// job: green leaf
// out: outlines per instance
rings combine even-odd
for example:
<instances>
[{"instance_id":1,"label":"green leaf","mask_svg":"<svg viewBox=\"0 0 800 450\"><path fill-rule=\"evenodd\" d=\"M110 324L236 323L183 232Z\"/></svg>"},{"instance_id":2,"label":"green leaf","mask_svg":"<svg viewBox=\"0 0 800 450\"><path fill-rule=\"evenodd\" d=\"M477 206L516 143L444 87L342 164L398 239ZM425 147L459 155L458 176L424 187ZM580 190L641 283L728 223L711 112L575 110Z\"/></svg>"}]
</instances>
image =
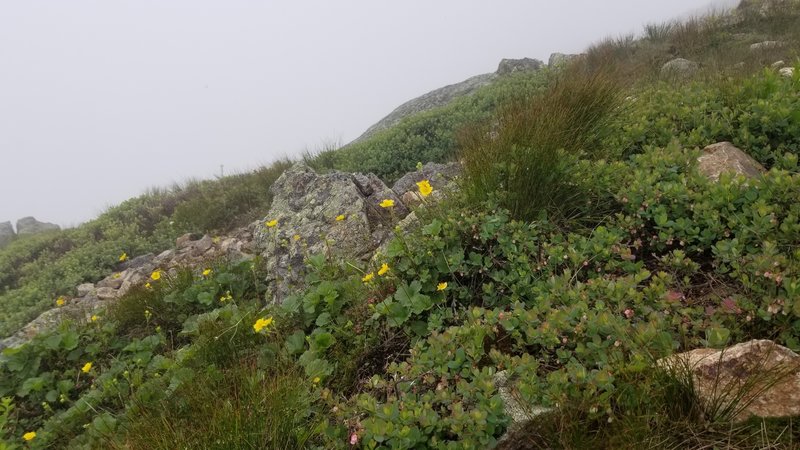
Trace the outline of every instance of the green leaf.
<instances>
[{"instance_id":1,"label":"green leaf","mask_svg":"<svg viewBox=\"0 0 800 450\"><path fill-rule=\"evenodd\" d=\"M727 343L730 337L730 330L723 327L714 327L706 330L706 339L710 347L717 348L724 347Z\"/></svg>"},{"instance_id":2,"label":"green leaf","mask_svg":"<svg viewBox=\"0 0 800 450\"><path fill-rule=\"evenodd\" d=\"M294 355L299 354L303 352L305 348L305 334L302 330L298 330L287 338L285 346L290 355Z\"/></svg>"},{"instance_id":3,"label":"green leaf","mask_svg":"<svg viewBox=\"0 0 800 450\"><path fill-rule=\"evenodd\" d=\"M69 331L62 335L61 345L63 349L70 351L74 349L78 346L79 340L79 336L77 332L73 331Z\"/></svg>"},{"instance_id":4,"label":"green leaf","mask_svg":"<svg viewBox=\"0 0 800 450\"><path fill-rule=\"evenodd\" d=\"M202 292L197 295L197 301L201 304L207 306L213 304L214 300L214 296L212 293L208 292Z\"/></svg>"},{"instance_id":5,"label":"green leaf","mask_svg":"<svg viewBox=\"0 0 800 450\"><path fill-rule=\"evenodd\" d=\"M311 344L312 349L316 351L320 351L325 350L331 346L335 341L334 336L330 333L323 332L312 335Z\"/></svg>"},{"instance_id":6,"label":"green leaf","mask_svg":"<svg viewBox=\"0 0 800 450\"><path fill-rule=\"evenodd\" d=\"M442 226L442 222L435 218L431 223L423 227L423 233L427 235L436 236L441 232Z\"/></svg>"},{"instance_id":7,"label":"green leaf","mask_svg":"<svg viewBox=\"0 0 800 450\"><path fill-rule=\"evenodd\" d=\"M315 322L318 327L323 327L330 323L332 319L330 314L328 312L324 312L317 317L316 322Z\"/></svg>"}]
</instances>

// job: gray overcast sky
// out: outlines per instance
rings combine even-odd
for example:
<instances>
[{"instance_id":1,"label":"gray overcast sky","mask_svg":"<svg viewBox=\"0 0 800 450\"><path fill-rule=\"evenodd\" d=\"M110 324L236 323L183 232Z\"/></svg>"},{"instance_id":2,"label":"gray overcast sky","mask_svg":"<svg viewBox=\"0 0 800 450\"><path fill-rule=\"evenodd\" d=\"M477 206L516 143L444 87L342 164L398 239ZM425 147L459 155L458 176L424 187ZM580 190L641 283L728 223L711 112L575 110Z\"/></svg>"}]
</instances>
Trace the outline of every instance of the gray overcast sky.
<instances>
[{"instance_id":1,"label":"gray overcast sky","mask_svg":"<svg viewBox=\"0 0 800 450\"><path fill-rule=\"evenodd\" d=\"M501 58L533 57L545 60L551 52L577 52L606 36L640 31L644 23L661 21L703 8L710 0L496 0L314 1L178 0L0 0L0 222L34 214L38 219L69 225L90 219L106 208L154 186L167 186L191 177L210 178L224 165L226 170L245 170L332 140L348 142L403 102L428 91L482 73L493 72Z\"/></svg>"}]
</instances>

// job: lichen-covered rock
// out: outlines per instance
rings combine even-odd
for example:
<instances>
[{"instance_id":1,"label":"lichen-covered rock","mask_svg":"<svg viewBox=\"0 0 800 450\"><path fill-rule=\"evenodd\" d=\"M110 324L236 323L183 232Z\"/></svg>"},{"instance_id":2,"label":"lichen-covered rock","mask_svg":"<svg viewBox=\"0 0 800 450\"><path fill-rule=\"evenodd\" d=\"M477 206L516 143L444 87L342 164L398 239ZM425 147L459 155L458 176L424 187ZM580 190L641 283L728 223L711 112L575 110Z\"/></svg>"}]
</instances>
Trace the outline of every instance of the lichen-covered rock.
<instances>
[{"instance_id":1,"label":"lichen-covered rock","mask_svg":"<svg viewBox=\"0 0 800 450\"><path fill-rule=\"evenodd\" d=\"M552 411L552 409L536 405L526 404L521 398L513 382L509 378L508 372L504 370L496 373L493 377L493 381L503 402L504 412L511 420L505 434L500 438L499 442L503 442L513 438L514 434L523 428L532 420L538 416Z\"/></svg>"},{"instance_id":2,"label":"lichen-covered rock","mask_svg":"<svg viewBox=\"0 0 800 450\"><path fill-rule=\"evenodd\" d=\"M766 170L758 162L741 150L729 142L722 142L710 145L704 148L703 153L698 159L698 171L712 181L718 181L722 173L730 172L748 177L756 177L762 174Z\"/></svg>"},{"instance_id":3,"label":"lichen-covered rock","mask_svg":"<svg viewBox=\"0 0 800 450\"><path fill-rule=\"evenodd\" d=\"M406 192L419 190L416 183L427 179L435 190L449 189L451 184L462 172L461 165L457 162L445 164L433 163L428 162L419 170L408 173L395 182L391 189L398 195L402 197Z\"/></svg>"},{"instance_id":4,"label":"lichen-covered rock","mask_svg":"<svg viewBox=\"0 0 800 450\"><path fill-rule=\"evenodd\" d=\"M544 63L542 61L528 57L520 59L502 59L498 66L496 74L500 76L522 71L537 71L544 67Z\"/></svg>"},{"instance_id":5,"label":"lichen-covered rock","mask_svg":"<svg viewBox=\"0 0 800 450\"><path fill-rule=\"evenodd\" d=\"M323 251L341 258L359 258L368 259L373 251L390 235L394 223L406 216L409 212L398 196L374 175L340 173L318 174L304 164L296 164L285 172L272 186L273 201L269 213L260 224L254 236L265 262L270 286L269 300L280 303L290 291L290 286L302 285L305 256ZM379 205L384 199L394 202L393 208L384 208Z\"/></svg>"},{"instance_id":6,"label":"lichen-covered rock","mask_svg":"<svg viewBox=\"0 0 800 450\"><path fill-rule=\"evenodd\" d=\"M785 67L779 70L779 74L783 76L788 78L792 78L794 75L795 70L794 67Z\"/></svg>"},{"instance_id":7,"label":"lichen-covered rock","mask_svg":"<svg viewBox=\"0 0 800 450\"><path fill-rule=\"evenodd\" d=\"M83 297L92 293L95 291L95 285L92 283L84 283L79 285L78 285L76 289L78 297Z\"/></svg>"},{"instance_id":8,"label":"lichen-covered rock","mask_svg":"<svg viewBox=\"0 0 800 450\"><path fill-rule=\"evenodd\" d=\"M548 60L548 67L553 68L560 67L565 65L582 55L570 54L556 53L552 53Z\"/></svg>"},{"instance_id":9,"label":"lichen-covered rock","mask_svg":"<svg viewBox=\"0 0 800 450\"><path fill-rule=\"evenodd\" d=\"M21 236L24 235L36 234L51 231L56 231L60 230L60 226L51 223L41 222L32 217L25 217L18 220L16 224L17 234Z\"/></svg>"},{"instance_id":10,"label":"lichen-covered rock","mask_svg":"<svg viewBox=\"0 0 800 450\"><path fill-rule=\"evenodd\" d=\"M664 64L660 71L662 78L684 79L689 78L695 74L699 69L699 65L695 62L682 58L676 58Z\"/></svg>"},{"instance_id":11,"label":"lichen-covered rock","mask_svg":"<svg viewBox=\"0 0 800 450\"><path fill-rule=\"evenodd\" d=\"M790 417L800 415L800 356L789 349L768 340L752 340L723 350L707 349L699 349L661 359L658 364L679 376L687 377L691 375L695 393L702 402L708 405L719 405L722 411L732 404L735 414L731 419L738 422L754 416L763 418L778 417Z\"/></svg>"},{"instance_id":12,"label":"lichen-covered rock","mask_svg":"<svg viewBox=\"0 0 800 450\"><path fill-rule=\"evenodd\" d=\"M7 222L9 221L0 223L0 248L4 247L8 244L14 239L16 235L11 223L12 222Z\"/></svg>"},{"instance_id":13,"label":"lichen-covered rock","mask_svg":"<svg viewBox=\"0 0 800 450\"><path fill-rule=\"evenodd\" d=\"M761 51L778 49L782 48L786 45L785 42L779 41L762 41L764 42L755 43L750 46L750 50L756 52Z\"/></svg>"}]
</instances>

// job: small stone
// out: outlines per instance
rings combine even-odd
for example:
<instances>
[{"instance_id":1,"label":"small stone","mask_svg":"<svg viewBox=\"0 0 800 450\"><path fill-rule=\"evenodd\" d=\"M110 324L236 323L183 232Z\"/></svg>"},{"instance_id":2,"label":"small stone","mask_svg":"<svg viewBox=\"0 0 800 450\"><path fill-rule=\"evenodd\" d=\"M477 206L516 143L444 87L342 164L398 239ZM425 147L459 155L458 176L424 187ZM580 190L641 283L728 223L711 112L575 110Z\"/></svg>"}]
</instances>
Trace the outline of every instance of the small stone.
<instances>
[{"instance_id":1,"label":"small stone","mask_svg":"<svg viewBox=\"0 0 800 450\"><path fill-rule=\"evenodd\" d=\"M103 300L110 300L115 299L120 295L117 289L109 287L98 287L96 290L96 295L98 299Z\"/></svg>"},{"instance_id":2,"label":"small stone","mask_svg":"<svg viewBox=\"0 0 800 450\"><path fill-rule=\"evenodd\" d=\"M95 289L95 285L92 283L83 283L76 287L78 297L84 297L87 295L92 293Z\"/></svg>"},{"instance_id":3,"label":"small stone","mask_svg":"<svg viewBox=\"0 0 800 450\"><path fill-rule=\"evenodd\" d=\"M755 52L756 51L760 51L778 49L785 47L785 42L781 41L762 41L764 42L755 43L750 46L750 50Z\"/></svg>"},{"instance_id":4,"label":"small stone","mask_svg":"<svg viewBox=\"0 0 800 450\"><path fill-rule=\"evenodd\" d=\"M684 79L689 78L695 74L699 69L699 65L695 62L682 58L676 58L664 64L661 69L660 73L663 78L671 78Z\"/></svg>"},{"instance_id":5,"label":"small stone","mask_svg":"<svg viewBox=\"0 0 800 450\"><path fill-rule=\"evenodd\" d=\"M106 288L119 289L123 282L122 275L116 277L112 276L107 277L97 283L97 288Z\"/></svg>"},{"instance_id":6,"label":"small stone","mask_svg":"<svg viewBox=\"0 0 800 450\"><path fill-rule=\"evenodd\" d=\"M703 149L703 154L698 159L698 168L701 174L713 181L718 181L721 174L727 172L731 172L748 177L756 177L762 174L765 170L762 165L744 152L734 146L729 142L722 142L710 145Z\"/></svg>"},{"instance_id":7,"label":"small stone","mask_svg":"<svg viewBox=\"0 0 800 450\"><path fill-rule=\"evenodd\" d=\"M773 69L780 69L784 67L785 66L785 62L782 60L772 63L770 67Z\"/></svg>"},{"instance_id":8,"label":"small stone","mask_svg":"<svg viewBox=\"0 0 800 450\"><path fill-rule=\"evenodd\" d=\"M788 78L792 78L794 75L794 71L795 71L794 67L787 67L780 69L779 73L783 76Z\"/></svg>"}]
</instances>

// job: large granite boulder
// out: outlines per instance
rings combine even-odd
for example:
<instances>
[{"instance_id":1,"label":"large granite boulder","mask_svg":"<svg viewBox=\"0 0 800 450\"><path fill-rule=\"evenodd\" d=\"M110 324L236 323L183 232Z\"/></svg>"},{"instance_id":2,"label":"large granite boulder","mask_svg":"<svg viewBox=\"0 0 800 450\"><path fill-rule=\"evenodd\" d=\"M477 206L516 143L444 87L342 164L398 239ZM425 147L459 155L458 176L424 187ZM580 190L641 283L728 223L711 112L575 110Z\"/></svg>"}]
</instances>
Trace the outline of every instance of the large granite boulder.
<instances>
[{"instance_id":1,"label":"large granite boulder","mask_svg":"<svg viewBox=\"0 0 800 450\"><path fill-rule=\"evenodd\" d=\"M522 71L537 71L544 67L544 63L539 60L531 58L523 58L521 59L502 59L495 74L500 75L500 76Z\"/></svg>"},{"instance_id":2,"label":"large granite boulder","mask_svg":"<svg viewBox=\"0 0 800 450\"><path fill-rule=\"evenodd\" d=\"M0 223L0 248L2 248L9 244L15 237L15 233L11 223L9 221Z\"/></svg>"},{"instance_id":3,"label":"large granite boulder","mask_svg":"<svg viewBox=\"0 0 800 450\"><path fill-rule=\"evenodd\" d=\"M724 350L706 349L698 349L662 359L658 364L680 377L691 377L695 393L700 401L707 405L717 405L720 412L731 408L733 413L729 418L736 422L743 421L753 416L763 418L800 416L800 356L789 349L768 340L753 340L748 342L735 345Z\"/></svg>"},{"instance_id":4,"label":"large granite boulder","mask_svg":"<svg viewBox=\"0 0 800 450\"><path fill-rule=\"evenodd\" d=\"M319 174L300 162L284 172L271 188L273 199L271 209L256 231L256 240L266 266L270 288L268 299L279 304L290 293L292 286L301 286L304 278L304 261L306 256L322 252L346 259L369 259L376 248L391 235L394 224L409 213L398 196L373 174L353 174L338 172ZM393 208L384 208L379 205L384 200L391 200L395 203Z\"/></svg>"},{"instance_id":5,"label":"large granite boulder","mask_svg":"<svg viewBox=\"0 0 800 450\"><path fill-rule=\"evenodd\" d=\"M710 145L704 148L703 153L698 159L698 168L701 174L713 181L718 181L722 173L730 172L748 177L756 177L760 175L765 171L764 167L746 153L739 149L729 142L722 142Z\"/></svg>"},{"instance_id":6,"label":"large granite boulder","mask_svg":"<svg viewBox=\"0 0 800 450\"><path fill-rule=\"evenodd\" d=\"M17 234L21 236L41 233L51 231L56 231L61 230L59 226L55 224L43 222L40 222L33 217L25 217L18 220L16 224Z\"/></svg>"},{"instance_id":7,"label":"large granite boulder","mask_svg":"<svg viewBox=\"0 0 800 450\"><path fill-rule=\"evenodd\" d=\"M681 79L687 79L694 75L699 69L698 63L682 58L676 58L665 63L662 67L660 71L662 78Z\"/></svg>"}]
</instances>

